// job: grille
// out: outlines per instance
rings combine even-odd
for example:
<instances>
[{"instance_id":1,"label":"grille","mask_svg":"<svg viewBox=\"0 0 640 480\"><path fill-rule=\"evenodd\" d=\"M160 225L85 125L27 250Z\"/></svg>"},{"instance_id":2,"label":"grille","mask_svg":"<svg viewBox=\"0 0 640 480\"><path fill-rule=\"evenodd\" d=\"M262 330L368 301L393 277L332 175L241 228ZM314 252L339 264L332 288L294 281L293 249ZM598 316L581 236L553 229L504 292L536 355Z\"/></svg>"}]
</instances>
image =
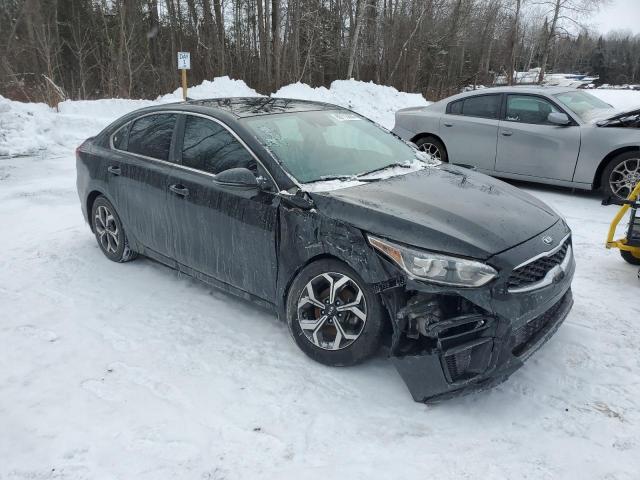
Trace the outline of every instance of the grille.
<instances>
[{"instance_id":1,"label":"grille","mask_svg":"<svg viewBox=\"0 0 640 480\"><path fill-rule=\"evenodd\" d=\"M515 356L519 356L528 350L529 346L536 341L540 334L546 330L548 326L552 325L567 296L566 294L561 300L543 314L535 318L517 329L513 333L513 341L514 347L512 352Z\"/></svg>"},{"instance_id":2,"label":"grille","mask_svg":"<svg viewBox=\"0 0 640 480\"><path fill-rule=\"evenodd\" d=\"M556 266L562 263L566 255L569 245L569 239L567 239L557 251L552 255L542 257L532 262L513 270L508 282L508 288L511 289L523 287L538 282L543 279L550 270Z\"/></svg>"}]
</instances>

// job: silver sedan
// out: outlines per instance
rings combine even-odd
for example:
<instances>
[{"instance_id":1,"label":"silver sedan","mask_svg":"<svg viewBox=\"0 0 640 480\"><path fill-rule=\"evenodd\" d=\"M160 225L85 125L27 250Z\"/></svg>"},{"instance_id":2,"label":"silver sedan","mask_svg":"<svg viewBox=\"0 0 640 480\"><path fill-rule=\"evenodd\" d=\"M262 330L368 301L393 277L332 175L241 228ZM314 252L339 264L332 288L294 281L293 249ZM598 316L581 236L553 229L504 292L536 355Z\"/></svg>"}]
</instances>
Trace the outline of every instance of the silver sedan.
<instances>
[{"instance_id":1,"label":"silver sedan","mask_svg":"<svg viewBox=\"0 0 640 480\"><path fill-rule=\"evenodd\" d=\"M466 92L423 107L401 109L396 114L394 133L443 161L471 166L482 172L499 177L537 182L582 189L602 189L606 196L626 197L636 183L640 181L640 110L620 111L585 91L567 88L566 87L501 87Z\"/></svg>"}]
</instances>

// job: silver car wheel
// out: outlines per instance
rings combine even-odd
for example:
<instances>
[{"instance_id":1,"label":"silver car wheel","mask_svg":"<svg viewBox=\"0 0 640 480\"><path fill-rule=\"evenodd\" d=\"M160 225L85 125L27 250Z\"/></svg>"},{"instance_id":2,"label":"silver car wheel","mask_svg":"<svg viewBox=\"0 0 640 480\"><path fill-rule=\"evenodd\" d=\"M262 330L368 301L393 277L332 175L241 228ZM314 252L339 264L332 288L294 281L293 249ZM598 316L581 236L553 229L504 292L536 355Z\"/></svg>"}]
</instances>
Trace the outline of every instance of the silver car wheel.
<instances>
[{"instance_id":1,"label":"silver car wheel","mask_svg":"<svg viewBox=\"0 0 640 480\"><path fill-rule=\"evenodd\" d=\"M430 155L438 160L441 160L441 154L439 148L435 145L431 143L427 142L425 143L424 143L419 146L419 150L420 150Z\"/></svg>"},{"instance_id":2,"label":"silver car wheel","mask_svg":"<svg viewBox=\"0 0 640 480\"><path fill-rule=\"evenodd\" d=\"M365 297L362 290L353 279L341 273L329 272L317 276L307 283L299 297L297 305L297 321L307 340L317 347L326 350L339 350L348 347L360 337L367 320L367 309Z\"/></svg>"},{"instance_id":3,"label":"silver car wheel","mask_svg":"<svg viewBox=\"0 0 640 480\"><path fill-rule=\"evenodd\" d=\"M95 231L97 232L99 241L101 246L105 251L114 253L118 250L119 244L119 229L112 213L105 205L100 205L96 210L94 222Z\"/></svg>"},{"instance_id":4,"label":"silver car wheel","mask_svg":"<svg viewBox=\"0 0 640 480\"><path fill-rule=\"evenodd\" d=\"M637 183L640 182L640 158L632 158L622 162L613 169L609 178L609 184L612 192L619 197L623 198L627 198Z\"/></svg>"}]
</instances>

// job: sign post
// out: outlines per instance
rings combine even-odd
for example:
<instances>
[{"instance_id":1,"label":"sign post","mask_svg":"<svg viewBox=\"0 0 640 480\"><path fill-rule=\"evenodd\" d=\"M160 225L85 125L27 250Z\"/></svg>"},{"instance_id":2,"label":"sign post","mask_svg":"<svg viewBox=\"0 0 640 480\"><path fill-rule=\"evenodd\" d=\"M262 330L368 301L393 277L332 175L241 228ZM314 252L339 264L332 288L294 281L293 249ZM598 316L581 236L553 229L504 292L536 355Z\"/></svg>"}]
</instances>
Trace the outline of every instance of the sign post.
<instances>
[{"instance_id":1,"label":"sign post","mask_svg":"<svg viewBox=\"0 0 640 480\"><path fill-rule=\"evenodd\" d=\"M183 100L187 100L187 72L190 68L190 52L178 52L177 55L178 67L181 71L181 79L183 94Z\"/></svg>"}]
</instances>

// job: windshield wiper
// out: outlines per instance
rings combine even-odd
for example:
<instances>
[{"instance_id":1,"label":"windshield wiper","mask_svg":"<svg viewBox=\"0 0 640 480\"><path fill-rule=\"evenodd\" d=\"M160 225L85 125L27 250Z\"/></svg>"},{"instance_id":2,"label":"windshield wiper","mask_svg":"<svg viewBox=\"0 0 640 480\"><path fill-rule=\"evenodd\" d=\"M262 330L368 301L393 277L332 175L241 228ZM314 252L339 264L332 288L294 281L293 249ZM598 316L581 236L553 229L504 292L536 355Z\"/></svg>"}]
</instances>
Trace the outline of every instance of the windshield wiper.
<instances>
[{"instance_id":1,"label":"windshield wiper","mask_svg":"<svg viewBox=\"0 0 640 480\"><path fill-rule=\"evenodd\" d=\"M325 181L338 180L347 181L352 180L350 181L371 182L378 179L368 179L360 178L356 175L325 175L317 179L308 181L303 183L315 183Z\"/></svg>"},{"instance_id":2,"label":"windshield wiper","mask_svg":"<svg viewBox=\"0 0 640 480\"><path fill-rule=\"evenodd\" d=\"M358 180L362 180L369 181L380 180L378 179L364 179L361 177L365 176L394 167L410 168L413 166L409 163L405 163L395 162L397 163L392 163L388 165L381 167L362 173L355 175Z\"/></svg>"}]
</instances>

